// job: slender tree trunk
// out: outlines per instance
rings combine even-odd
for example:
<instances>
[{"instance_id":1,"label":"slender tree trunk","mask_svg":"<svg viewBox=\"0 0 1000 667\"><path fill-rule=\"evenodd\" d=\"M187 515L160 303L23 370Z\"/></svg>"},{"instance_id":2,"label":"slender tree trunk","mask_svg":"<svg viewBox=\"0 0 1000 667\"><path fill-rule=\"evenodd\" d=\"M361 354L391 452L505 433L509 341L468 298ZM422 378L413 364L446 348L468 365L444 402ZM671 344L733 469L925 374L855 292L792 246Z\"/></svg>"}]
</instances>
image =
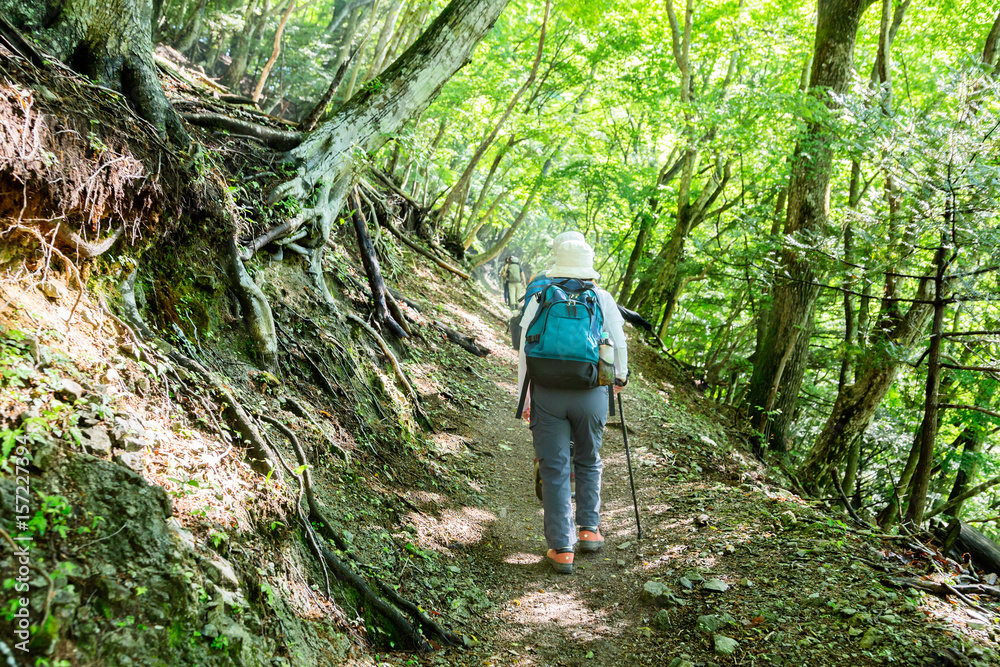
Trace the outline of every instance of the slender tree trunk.
<instances>
[{"instance_id":1,"label":"slender tree trunk","mask_svg":"<svg viewBox=\"0 0 1000 667\"><path fill-rule=\"evenodd\" d=\"M266 11L261 12L259 16L255 14L259 0L249 0L244 17L244 27L236 37L232 52L232 61L220 81L223 85L238 93L240 92L240 85L246 73L249 62L249 58L252 45L256 44L266 19Z\"/></svg>"},{"instance_id":2,"label":"slender tree trunk","mask_svg":"<svg viewBox=\"0 0 1000 667\"><path fill-rule=\"evenodd\" d=\"M255 103L260 100L261 94L270 72L281 51L281 41L286 24L290 15L294 10L298 0L290 0L288 6L283 14L276 31L272 53L264 67L252 94L252 98Z\"/></svg>"},{"instance_id":3,"label":"slender tree trunk","mask_svg":"<svg viewBox=\"0 0 1000 667\"><path fill-rule=\"evenodd\" d=\"M898 370L904 363L901 355L876 354L869 355L859 369L860 377L852 384L845 385L839 393L827 422L798 472L799 479L812 481L806 487L812 491L823 485L830 469L839 465L854 442L862 437L881 402L894 383ZM880 338L893 343L903 350L908 349L922 338L933 309L928 303L914 303L893 328L880 332ZM931 298L931 280L924 280L915 296L918 301ZM873 348L882 347L874 343Z\"/></svg>"},{"instance_id":4,"label":"slender tree trunk","mask_svg":"<svg viewBox=\"0 0 1000 667\"><path fill-rule=\"evenodd\" d=\"M487 137L480 143L459 179L451 189L436 213L437 220L442 221L461 193L467 186L477 165L497 136L511 114L519 99L535 80L543 53L546 31L551 8L551 0L546 0L542 24L535 58L527 80L521 86L514 94L501 117L494 125Z\"/></svg>"},{"instance_id":5,"label":"slender tree trunk","mask_svg":"<svg viewBox=\"0 0 1000 667\"><path fill-rule=\"evenodd\" d=\"M389 9L378 38L374 51L372 60L364 77L364 81L368 81L377 76L382 69L383 62L385 58L389 40L393 33L398 15L402 5L402 0L392 0Z\"/></svg>"},{"instance_id":6,"label":"slender tree trunk","mask_svg":"<svg viewBox=\"0 0 1000 667\"><path fill-rule=\"evenodd\" d=\"M200 0L198 5L185 23L174 43L174 47L180 52L186 55L193 49L202 32L204 15L207 4L207 0Z\"/></svg>"},{"instance_id":7,"label":"slender tree trunk","mask_svg":"<svg viewBox=\"0 0 1000 667\"><path fill-rule=\"evenodd\" d=\"M920 526L923 521L924 512L934 458L934 446L938 429L938 408L941 377L941 359L943 343L946 281L945 272L949 262L946 258L946 236L942 234L942 247L937 254L937 274L935 278L934 311L929 352L927 358L928 367L925 394L924 415L921 430L920 454L914 477L913 489L909 501L904 523L913 527Z\"/></svg>"},{"instance_id":8,"label":"slender tree trunk","mask_svg":"<svg viewBox=\"0 0 1000 667\"><path fill-rule=\"evenodd\" d=\"M500 254L509 242L529 211L543 182L551 167L553 158L549 158L545 162L539 174L536 178L531 190L518 215L506 232L491 249L476 257L472 264L473 269L478 268L491 261Z\"/></svg>"},{"instance_id":9,"label":"slender tree trunk","mask_svg":"<svg viewBox=\"0 0 1000 667\"><path fill-rule=\"evenodd\" d=\"M818 291L811 263L791 246L786 246L781 253L779 276L775 284L772 310L757 353L749 390L750 416L754 422L761 420L770 425L773 415L764 414L769 392L779 378L779 363L798 331L809 323ZM834 128L825 122L810 122L793 156L792 178L789 188L789 203L784 233L790 237L825 233L833 157ZM842 94L846 91L853 67L853 53L859 21L871 0L819 0L815 48L809 89L823 96L825 104L837 104L829 93ZM781 428L761 429L769 432L769 444L781 452L786 447L788 422ZM800 375L784 383L787 387L801 385ZM803 364L795 372L805 372Z\"/></svg>"}]
</instances>

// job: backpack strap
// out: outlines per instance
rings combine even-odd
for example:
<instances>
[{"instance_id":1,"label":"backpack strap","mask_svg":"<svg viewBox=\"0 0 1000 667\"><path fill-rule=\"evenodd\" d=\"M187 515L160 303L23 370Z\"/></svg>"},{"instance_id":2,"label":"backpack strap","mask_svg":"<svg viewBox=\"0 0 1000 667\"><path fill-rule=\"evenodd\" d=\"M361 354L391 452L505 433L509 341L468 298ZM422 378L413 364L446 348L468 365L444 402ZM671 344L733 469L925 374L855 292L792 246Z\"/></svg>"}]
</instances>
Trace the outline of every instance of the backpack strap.
<instances>
[{"instance_id":1,"label":"backpack strap","mask_svg":"<svg viewBox=\"0 0 1000 667\"><path fill-rule=\"evenodd\" d=\"M516 419L520 419L522 415L526 398L529 388L530 383L530 379L526 377L524 384L521 391L519 400L515 416Z\"/></svg>"}]
</instances>

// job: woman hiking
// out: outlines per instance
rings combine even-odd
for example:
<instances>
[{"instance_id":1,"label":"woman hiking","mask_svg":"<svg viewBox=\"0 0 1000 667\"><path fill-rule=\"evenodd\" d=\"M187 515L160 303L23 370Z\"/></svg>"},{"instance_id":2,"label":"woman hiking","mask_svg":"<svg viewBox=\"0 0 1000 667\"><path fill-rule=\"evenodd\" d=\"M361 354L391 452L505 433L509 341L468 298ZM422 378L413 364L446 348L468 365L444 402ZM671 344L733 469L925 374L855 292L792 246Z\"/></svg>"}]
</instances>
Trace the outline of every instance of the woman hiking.
<instances>
[{"instance_id":1,"label":"woman hiking","mask_svg":"<svg viewBox=\"0 0 1000 667\"><path fill-rule=\"evenodd\" d=\"M608 413L609 395L607 386L596 386L596 376L588 388L563 388L567 384L538 370L544 366L535 365L527 388L529 363L525 349L540 336L528 332L541 331L535 325L535 314L544 306L541 299L531 298L525 306L522 323L533 323L522 327L518 369L519 388L524 399L523 417L529 421L543 489L544 529L548 550L545 559L557 573L573 573L574 547L581 552L597 551L605 544L600 529L600 503L602 464L599 454ZM597 321L603 320L599 333L603 342L613 344L614 393L618 392L628 381L627 350L623 327L624 321L612 296L592 283L600 277L593 269L594 250L584 241L571 239L554 247L554 264L544 275L573 295L573 303L581 309L599 306ZM573 458L576 481L576 510L574 518L570 485L570 440L575 443Z\"/></svg>"}]
</instances>

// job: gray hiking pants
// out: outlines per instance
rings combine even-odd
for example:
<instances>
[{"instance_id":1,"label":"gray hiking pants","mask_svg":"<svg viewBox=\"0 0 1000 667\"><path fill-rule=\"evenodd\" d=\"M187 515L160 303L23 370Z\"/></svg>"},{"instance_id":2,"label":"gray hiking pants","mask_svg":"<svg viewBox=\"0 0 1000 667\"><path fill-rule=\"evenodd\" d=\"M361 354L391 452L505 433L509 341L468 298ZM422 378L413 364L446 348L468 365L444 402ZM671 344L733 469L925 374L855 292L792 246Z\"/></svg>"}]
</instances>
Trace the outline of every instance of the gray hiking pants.
<instances>
[{"instance_id":1,"label":"gray hiking pants","mask_svg":"<svg viewBox=\"0 0 1000 667\"><path fill-rule=\"evenodd\" d=\"M548 549L572 548L577 540L571 497L570 474L570 441L575 445L574 459L576 490L576 525L595 527L599 525L599 520L602 467L599 451L608 414L608 387L600 387L589 390L553 389L532 385L530 425L543 488L544 530Z\"/></svg>"}]
</instances>

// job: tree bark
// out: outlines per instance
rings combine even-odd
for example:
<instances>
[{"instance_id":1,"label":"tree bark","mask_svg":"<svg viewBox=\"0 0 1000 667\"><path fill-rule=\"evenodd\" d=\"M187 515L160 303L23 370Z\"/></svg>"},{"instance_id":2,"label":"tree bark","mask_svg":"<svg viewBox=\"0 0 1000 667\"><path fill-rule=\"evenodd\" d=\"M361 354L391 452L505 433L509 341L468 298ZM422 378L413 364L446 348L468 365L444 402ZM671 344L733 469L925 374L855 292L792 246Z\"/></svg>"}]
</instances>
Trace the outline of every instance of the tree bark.
<instances>
[{"instance_id":1,"label":"tree bark","mask_svg":"<svg viewBox=\"0 0 1000 667\"><path fill-rule=\"evenodd\" d=\"M297 166L297 176L276 188L269 197L272 202L290 196L309 203L292 226L311 225L311 234L306 246L314 249L314 274L320 270L322 250L355 175L356 163L352 155L374 153L412 117L426 109L450 76L468 61L475 46L490 28L506 5L508 0L453 0L439 15L418 40L381 75L382 86L367 89L345 104L332 120L320 126L290 156ZM316 285L329 297L325 281Z\"/></svg>"},{"instance_id":2,"label":"tree bark","mask_svg":"<svg viewBox=\"0 0 1000 667\"><path fill-rule=\"evenodd\" d=\"M797 332L810 321L818 289L814 284L815 274L810 262L789 245L782 250L774 293L773 308L761 340L750 384L748 401L750 416L755 423L761 419L770 426L772 417L764 413L769 391L779 375L778 363ZM803 237L826 233L830 183L833 161L834 128L826 121L813 121L808 124L793 156L788 209L784 231L785 235ZM832 108L836 103L831 94L843 94L849 84L853 66L853 52L860 19L872 0L818 0L817 30L809 89ZM769 428L768 443L782 451L786 445L788 422L781 428ZM800 376L783 384L790 386L801 384ZM804 364L794 372L804 372Z\"/></svg>"},{"instance_id":3,"label":"tree bark","mask_svg":"<svg viewBox=\"0 0 1000 667\"><path fill-rule=\"evenodd\" d=\"M532 188L517 217L505 233L492 248L480 255L476 256L472 264L473 269L479 268L493 259L500 254L509 242L529 211L540 187L552 165L553 157L546 160L540 172L536 178Z\"/></svg>"},{"instance_id":4,"label":"tree bark","mask_svg":"<svg viewBox=\"0 0 1000 667\"><path fill-rule=\"evenodd\" d=\"M244 27L237 35L234 41L231 63L222 77L220 83L237 93L241 92L240 87L247 70L251 49L258 41L266 19L266 10L255 16L258 0L249 0L244 17Z\"/></svg>"},{"instance_id":5,"label":"tree bark","mask_svg":"<svg viewBox=\"0 0 1000 667\"><path fill-rule=\"evenodd\" d=\"M913 487L904 519L904 524L914 527L920 526L923 521L926 499L930 481L934 455L934 447L938 429L938 414L939 392L941 380L941 360L943 343L946 282L945 272L950 261L946 256L946 235L942 234L942 246L937 253L937 273L935 277L934 312L929 351L927 358L927 373L925 395L924 414L921 429L920 455L914 477Z\"/></svg>"},{"instance_id":6,"label":"tree bark","mask_svg":"<svg viewBox=\"0 0 1000 667\"><path fill-rule=\"evenodd\" d=\"M845 385L839 393L831 413L821 433L798 471L799 480L813 480L807 483L807 490L814 491L823 484L831 468L839 466L855 440L861 438L869 425L877 409L895 381L898 370L904 363L901 355L881 355L869 354L859 369L860 377L852 384ZM895 326L880 333L879 339L885 342L891 341L904 350L911 348L923 335L934 307L926 303L914 303ZM925 279L914 296L918 300L928 300L931 296L931 280ZM872 347L880 347L877 341Z\"/></svg>"},{"instance_id":7,"label":"tree bark","mask_svg":"<svg viewBox=\"0 0 1000 667\"><path fill-rule=\"evenodd\" d=\"M168 136L177 146L186 147L190 141L183 125L164 95L153 58L150 28L152 5L151 0L52 0L36 3L23 3L16 0L0 0L0 10L19 30L29 32L55 56L77 71L123 93L140 116L151 122L163 136Z\"/></svg>"},{"instance_id":8,"label":"tree bark","mask_svg":"<svg viewBox=\"0 0 1000 667\"><path fill-rule=\"evenodd\" d=\"M270 72L280 53L281 49L281 41L285 27L290 16L297 4L297 0L290 0L276 30L272 52L262 71L257 83L252 94L252 98L255 103L259 102L262 91Z\"/></svg>"}]
</instances>

